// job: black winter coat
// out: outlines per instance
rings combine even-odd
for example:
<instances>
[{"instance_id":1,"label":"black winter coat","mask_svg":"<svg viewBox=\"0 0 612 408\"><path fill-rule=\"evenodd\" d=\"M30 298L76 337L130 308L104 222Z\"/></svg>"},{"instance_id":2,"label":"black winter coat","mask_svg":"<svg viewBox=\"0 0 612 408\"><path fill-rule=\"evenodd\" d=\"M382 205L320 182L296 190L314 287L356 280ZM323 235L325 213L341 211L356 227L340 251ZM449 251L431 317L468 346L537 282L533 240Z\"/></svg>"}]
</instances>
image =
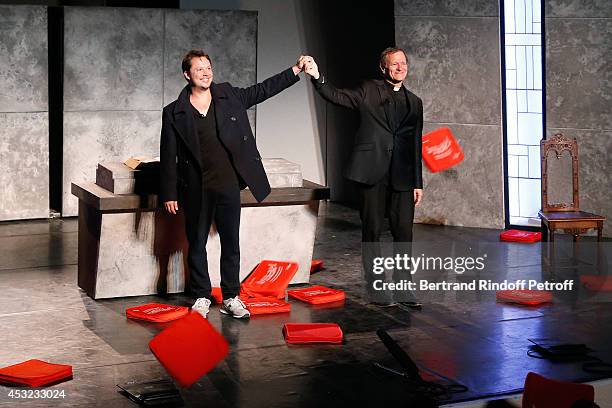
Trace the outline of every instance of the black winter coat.
<instances>
[{"instance_id":1,"label":"black winter coat","mask_svg":"<svg viewBox=\"0 0 612 408\"><path fill-rule=\"evenodd\" d=\"M232 162L241 182L241 188L248 186L254 197L261 202L271 191L247 116L247 109L277 94L298 81L299 77L290 68L255 85L245 88L235 87L228 83L213 83L210 88L215 106L215 116L220 140L230 154ZM202 185L199 141L193 117L190 112L189 99L190 90L188 84L180 94L177 100L169 104L163 110L160 150L160 202L177 201L182 205L188 215L199 213L202 191Z\"/></svg>"},{"instance_id":2,"label":"black winter coat","mask_svg":"<svg viewBox=\"0 0 612 408\"><path fill-rule=\"evenodd\" d=\"M338 89L321 78L317 81L313 81L316 89L321 96L330 102L360 112L360 125L356 135L348 165L344 172L344 176L351 180L369 185L377 184L389 171L393 188L398 191L408 191L415 188L422 189L422 146L423 106L420 98L405 88L410 110L399 125L391 123L392 111L387 89L383 80L367 80L360 87L353 89Z\"/></svg>"}]
</instances>

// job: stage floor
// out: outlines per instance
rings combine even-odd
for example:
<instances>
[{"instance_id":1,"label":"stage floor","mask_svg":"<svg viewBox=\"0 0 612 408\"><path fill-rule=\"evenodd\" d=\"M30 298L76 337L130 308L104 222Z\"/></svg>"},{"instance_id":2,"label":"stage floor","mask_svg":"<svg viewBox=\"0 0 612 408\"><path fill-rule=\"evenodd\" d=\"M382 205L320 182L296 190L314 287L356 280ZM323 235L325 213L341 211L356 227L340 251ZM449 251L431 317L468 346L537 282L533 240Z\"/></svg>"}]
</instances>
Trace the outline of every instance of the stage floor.
<instances>
[{"instance_id":1,"label":"stage floor","mask_svg":"<svg viewBox=\"0 0 612 408\"><path fill-rule=\"evenodd\" d=\"M571 294L560 296L554 303L538 307L514 306L495 302L495 291L460 295L439 292L423 298L424 310L408 312L397 308L380 309L365 302L360 269L360 225L357 212L344 206L324 203L320 212L314 258L324 260L325 269L313 275L310 282L346 290L347 299L344 305L333 307L314 307L292 300L292 313L240 321L219 314L217 305L210 311L209 320L230 342L230 355L192 388L180 391L186 406L221 407L318 407L422 406L411 402L415 395L414 389L400 378L387 374L374 366L375 361L398 370L398 365L375 334L377 329L385 329L419 365L424 376L437 381L452 380L466 386L468 391L454 394L441 404L485 398L520 392L527 372L534 371L548 377L579 382L592 381L607 377L583 371L581 362L555 363L527 356L530 338L548 338L563 343L584 343L603 361L612 362L612 309L607 301L580 301ZM167 374L148 349L148 341L166 325L148 324L126 320L124 312L126 307L152 302L191 305L183 295L163 297L149 296L93 301L77 287L77 227L75 219L0 223L0 326L1 330L0 367L34 358L73 366L75 378L50 388L65 390L65 398L55 400L15 400L7 397L11 388L0 386L0 406L99 406L132 407L137 405L118 393L115 384L136 380L166 378ZM285 322L337 322L345 332L345 344L333 346L287 346L280 331ZM497 243L499 231L469 228L415 225L415 241L428 242L450 240ZM498 271L505 277L531 275L540 270L542 246L531 246L529 258L517 252L515 244L510 246ZM600 401L601 407L612 407L612 401ZM566 270L564 274L569 276L576 271Z\"/></svg>"}]
</instances>

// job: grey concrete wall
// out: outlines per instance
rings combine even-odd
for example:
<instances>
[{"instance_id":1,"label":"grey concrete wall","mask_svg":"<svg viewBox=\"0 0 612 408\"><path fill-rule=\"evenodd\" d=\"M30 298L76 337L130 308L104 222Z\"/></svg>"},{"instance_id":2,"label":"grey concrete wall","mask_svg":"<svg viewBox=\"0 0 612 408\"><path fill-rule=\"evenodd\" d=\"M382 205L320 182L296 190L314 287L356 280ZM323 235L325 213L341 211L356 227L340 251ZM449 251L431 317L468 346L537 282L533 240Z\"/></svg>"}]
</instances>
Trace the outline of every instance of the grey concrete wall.
<instances>
[{"instance_id":1,"label":"grey concrete wall","mask_svg":"<svg viewBox=\"0 0 612 408\"><path fill-rule=\"evenodd\" d=\"M66 7L65 12L64 126L63 201L62 216L77 215L77 199L70 194L70 183L95 179L96 163L101 162L122 161L133 155L157 156L159 152L159 137L161 125L161 109L177 97L185 82L180 71L182 56L191 48L206 48L210 44L215 44L215 50L226 50L218 60L213 59L217 81L230 80L241 87L254 83L255 75L257 15L253 12L185 11L155 9Z\"/></svg>"},{"instance_id":2,"label":"grey concrete wall","mask_svg":"<svg viewBox=\"0 0 612 408\"><path fill-rule=\"evenodd\" d=\"M49 218L49 204L48 91L48 61L47 16L46 7L32 6L0 6L0 221L5 220L37 218Z\"/></svg>"},{"instance_id":3,"label":"grey concrete wall","mask_svg":"<svg viewBox=\"0 0 612 408\"><path fill-rule=\"evenodd\" d=\"M549 0L545 2L546 58L546 116L547 136L560 132L569 137L576 137L579 148L579 165L580 209L604 215L608 218L604 232L604 236L612 236L612 204L611 200L612 182L611 169L612 133L612 3L608 0Z\"/></svg>"},{"instance_id":4,"label":"grey concrete wall","mask_svg":"<svg viewBox=\"0 0 612 408\"><path fill-rule=\"evenodd\" d=\"M465 152L465 161L450 169L437 173L430 173L424 165L424 201L415 213L415 221L425 223L491 228L504 228L503 169L503 141L501 107L499 17L498 2L493 0L415 1L395 0L396 43L408 52L410 70L405 85L422 98L424 105L424 133L440 127L450 127Z\"/></svg>"}]
</instances>

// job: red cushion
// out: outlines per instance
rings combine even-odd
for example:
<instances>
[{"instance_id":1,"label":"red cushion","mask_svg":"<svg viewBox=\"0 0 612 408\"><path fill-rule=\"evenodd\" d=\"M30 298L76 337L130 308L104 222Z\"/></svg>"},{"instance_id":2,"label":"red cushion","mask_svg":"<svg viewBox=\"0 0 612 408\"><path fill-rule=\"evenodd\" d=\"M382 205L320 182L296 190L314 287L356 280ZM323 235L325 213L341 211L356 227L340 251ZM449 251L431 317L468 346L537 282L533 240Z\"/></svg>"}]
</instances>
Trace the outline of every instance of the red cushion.
<instances>
[{"instance_id":1,"label":"red cushion","mask_svg":"<svg viewBox=\"0 0 612 408\"><path fill-rule=\"evenodd\" d=\"M425 163L432 172L438 172L453 166L457 164L463 160L464 156L461 148L457 142L450 129L445 127L432 131L422 136L422 156Z\"/></svg>"},{"instance_id":2,"label":"red cushion","mask_svg":"<svg viewBox=\"0 0 612 408\"><path fill-rule=\"evenodd\" d=\"M265 314L286 313L291 311L291 305L283 300L278 299L273 297L259 297L255 298L249 298L241 299L248 309L252 316Z\"/></svg>"},{"instance_id":3,"label":"red cushion","mask_svg":"<svg viewBox=\"0 0 612 408\"><path fill-rule=\"evenodd\" d=\"M241 284L241 298L254 297L269 297L284 298L286 290L290 282L298 270L298 264L294 262L287 262L263 260Z\"/></svg>"},{"instance_id":4,"label":"red cushion","mask_svg":"<svg viewBox=\"0 0 612 408\"><path fill-rule=\"evenodd\" d=\"M323 268L323 261L321 260L312 260L311 263L311 267L310 271L311 273L315 273L322 270Z\"/></svg>"},{"instance_id":5,"label":"red cushion","mask_svg":"<svg viewBox=\"0 0 612 408\"><path fill-rule=\"evenodd\" d=\"M72 377L72 366L59 364L54 364L35 359L31 359L21 363L5 367L0 369L0 382L13 385L22 385L34 387L38 387L59 382Z\"/></svg>"},{"instance_id":6,"label":"red cushion","mask_svg":"<svg viewBox=\"0 0 612 408\"><path fill-rule=\"evenodd\" d=\"M592 291L607 292L612 292L612 276L602 275L581 275L580 280L584 286L588 289Z\"/></svg>"},{"instance_id":7,"label":"red cushion","mask_svg":"<svg viewBox=\"0 0 612 408\"><path fill-rule=\"evenodd\" d=\"M224 359L229 350L228 344L222 335L218 333L212 325L198 313L194 312L177 321L157 335L149 343L150 349L171 376L183 387L188 387L197 381Z\"/></svg>"},{"instance_id":8,"label":"red cushion","mask_svg":"<svg viewBox=\"0 0 612 408\"><path fill-rule=\"evenodd\" d=\"M583 384L560 381L549 379L533 372L529 372L525 381L522 405L523 408L530 408L534 407L541 408L570 408L577 400L594 401L594 387L589 384Z\"/></svg>"},{"instance_id":9,"label":"red cushion","mask_svg":"<svg viewBox=\"0 0 612 408\"><path fill-rule=\"evenodd\" d=\"M338 324L332 323L286 323L283 328L283 334L287 343L294 344L317 343L324 343L341 344L343 340L343 333Z\"/></svg>"},{"instance_id":10,"label":"red cushion","mask_svg":"<svg viewBox=\"0 0 612 408\"><path fill-rule=\"evenodd\" d=\"M528 305L536 305L553 301L553 297L552 292L540 290L530 290L525 289L521 290L511 290L497 291L496 294L497 301L509 303L514 303Z\"/></svg>"},{"instance_id":11,"label":"red cushion","mask_svg":"<svg viewBox=\"0 0 612 408\"><path fill-rule=\"evenodd\" d=\"M517 230L508 230L503 232L499 236L501 241L514 242L524 242L529 243L540 242L542 236L541 232L533 232Z\"/></svg>"},{"instance_id":12,"label":"red cushion","mask_svg":"<svg viewBox=\"0 0 612 408\"><path fill-rule=\"evenodd\" d=\"M211 291L211 297L214 301L215 303L220 304L222 303L223 298L222 291L220 287L213 287Z\"/></svg>"},{"instance_id":13,"label":"red cushion","mask_svg":"<svg viewBox=\"0 0 612 408\"><path fill-rule=\"evenodd\" d=\"M190 309L188 307L154 303L150 303L143 305L133 307L126 309L126 317L133 319L155 322L166 322L178 319L188 314Z\"/></svg>"},{"instance_id":14,"label":"red cushion","mask_svg":"<svg viewBox=\"0 0 612 408\"><path fill-rule=\"evenodd\" d=\"M289 296L302 301L312 304L321 304L341 301L345 299L345 294L343 291L322 286L313 286L304 288L287 291Z\"/></svg>"}]
</instances>

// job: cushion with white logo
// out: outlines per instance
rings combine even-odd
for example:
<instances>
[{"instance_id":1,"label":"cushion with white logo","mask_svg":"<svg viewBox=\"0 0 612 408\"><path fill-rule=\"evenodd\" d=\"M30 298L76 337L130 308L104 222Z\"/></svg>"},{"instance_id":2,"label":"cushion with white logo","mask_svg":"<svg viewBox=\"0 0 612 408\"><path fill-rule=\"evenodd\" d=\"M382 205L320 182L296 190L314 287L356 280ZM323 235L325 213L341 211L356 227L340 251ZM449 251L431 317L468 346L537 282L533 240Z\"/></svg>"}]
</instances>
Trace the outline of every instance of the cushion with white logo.
<instances>
[{"instance_id":1,"label":"cushion with white logo","mask_svg":"<svg viewBox=\"0 0 612 408\"><path fill-rule=\"evenodd\" d=\"M323 304L345 300L345 293L343 291L322 286L312 286L305 288L297 289L288 291L288 295L293 298L312 304Z\"/></svg>"},{"instance_id":2,"label":"cushion with white logo","mask_svg":"<svg viewBox=\"0 0 612 408\"><path fill-rule=\"evenodd\" d=\"M265 260L260 263L242 283L240 296L243 300L248 297L269 297L284 298L286 290L290 282L298 270L298 264L294 262L289 262Z\"/></svg>"},{"instance_id":3,"label":"cushion with white logo","mask_svg":"<svg viewBox=\"0 0 612 408\"><path fill-rule=\"evenodd\" d=\"M461 162L464 157L463 151L457 142L450 129L446 128L439 128L422 136L422 156L425 163L432 172L439 172L455 165Z\"/></svg>"},{"instance_id":4,"label":"cushion with white logo","mask_svg":"<svg viewBox=\"0 0 612 408\"><path fill-rule=\"evenodd\" d=\"M268 314L282 313L286 313L291 311L291 305L285 301L272 297L256 297L254 298L247 298L241 299L252 316Z\"/></svg>"},{"instance_id":5,"label":"cushion with white logo","mask_svg":"<svg viewBox=\"0 0 612 408\"><path fill-rule=\"evenodd\" d=\"M540 242L542 237L542 232L534 232L518 230L508 230L503 232L499 236L501 241L512 242L516 242L531 243Z\"/></svg>"},{"instance_id":6,"label":"cushion with white logo","mask_svg":"<svg viewBox=\"0 0 612 408\"><path fill-rule=\"evenodd\" d=\"M190 311L188 307L154 303L150 303L143 305L133 307L126 309L126 316L131 319L142 320L154 322L167 322L175 320L187 315Z\"/></svg>"}]
</instances>

